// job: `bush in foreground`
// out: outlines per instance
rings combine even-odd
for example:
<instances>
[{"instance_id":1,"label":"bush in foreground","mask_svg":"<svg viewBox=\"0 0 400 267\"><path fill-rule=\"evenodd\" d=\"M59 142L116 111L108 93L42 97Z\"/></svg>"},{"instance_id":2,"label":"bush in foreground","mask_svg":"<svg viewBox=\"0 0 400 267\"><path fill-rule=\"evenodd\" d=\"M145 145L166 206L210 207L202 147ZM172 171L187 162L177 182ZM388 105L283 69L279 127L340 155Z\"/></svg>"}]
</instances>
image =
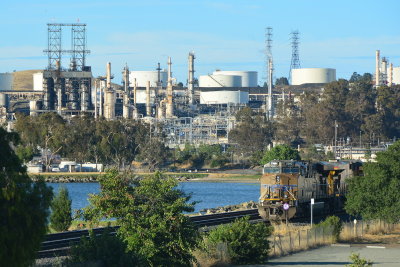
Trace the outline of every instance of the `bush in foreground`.
<instances>
[{"instance_id":1,"label":"bush in foreground","mask_svg":"<svg viewBox=\"0 0 400 267\"><path fill-rule=\"evenodd\" d=\"M180 190L176 188L178 184L175 179L166 177L159 173L136 181L131 179L128 174L120 174L114 169L98 179L102 190L99 194L91 196L89 200L91 205L84 210L84 217L94 222L104 219L110 219L114 218L120 227L117 232L117 236L126 244L126 251L135 253L140 258L141 266L190 266L194 260L192 252L198 245L198 230L186 215L182 212L192 212L195 203L188 202L190 197Z\"/></svg>"},{"instance_id":2,"label":"bush in foreground","mask_svg":"<svg viewBox=\"0 0 400 267\"><path fill-rule=\"evenodd\" d=\"M91 230L88 238L82 237L81 241L76 245L72 247L70 257L68 261L69 265L75 265L79 264L86 265L90 263L96 264L100 266L140 266L137 256L132 253L126 251L126 245L116 236L110 235L110 229L108 229L101 235L95 236Z\"/></svg>"},{"instance_id":3,"label":"bush in foreground","mask_svg":"<svg viewBox=\"0 0 400 267\"><path fill-rule=\"evenodd\" d=\"M327 229L332 229L332 234L333 242L337 242L339 239L339 237L343 227L342 222L339 217L335 216L329 216L322 222L316 225L316 227L323 227Z\"/></svg>"},{"instance_id":4,"label":"bush in foreground","mask_svg":"<svg viewBox=\"0 0 400 267\"><path fill-rule=\"evenodd\" d=\"M69 196L68 190L64 187L61 187L57 195L53 199L50 206L52 212L50 216L50 221L51 227L55 230L60 232L68 230L71 225L72 221L72 209L71 207L72 201Z\"/></svg>"},{"instance_id":5,"label":"bush in foreground","mask_svg":"<svg viewBox=\"0 0 400 267\"><path fill-rule=\"evenodd\" d=\"M226 247L229 261L234 264L252 264L263 263L268 259L269 243L268 238L272 232L272 228L267 226L264 223L250 224L248 216L234 221L233 223L226 225L222 225L210 231L209 233L205 238L205 249L212 253L223 247Z\"/></svg>"},{"instance_id":6,"label":"bush in foreground","mask_svg":"<svg viewBox=\"0 0 400 267\"><path fill-rule=\"evenodd\" d=\"M360 257L360 254L354 253L352 253L350 257L349 257L352 262L351 264L345 266L348 267L369 267L373 265L374 264L370 261Z\"/></svg>"}]
</instances>

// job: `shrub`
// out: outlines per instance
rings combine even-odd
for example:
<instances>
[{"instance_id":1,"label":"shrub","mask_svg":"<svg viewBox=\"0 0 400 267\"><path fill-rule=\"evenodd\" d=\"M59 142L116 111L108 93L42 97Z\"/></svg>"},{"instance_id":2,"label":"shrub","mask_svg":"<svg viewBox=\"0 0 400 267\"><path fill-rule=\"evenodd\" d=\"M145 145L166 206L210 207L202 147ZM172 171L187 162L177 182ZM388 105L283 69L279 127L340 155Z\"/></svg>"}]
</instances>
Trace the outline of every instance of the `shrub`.
<instances>
[{"instance_id":1,"label":"shrub","mask_svg":"<svg viewBox=\"0 0 400 267\"><path fill-rule=\"evenodd\" d=\"M91 205L84 210L84 217L94 223L100 219L110 219L114 218L119 226L118 235L127 246L127 250L134 252L142 260L142 266L190 266L194 258L191 251L198 246L198 232L195 226L183 212L193 212L195 202L189 202L190 196L176 188L178 183L176 179L165 177L160 173L144 178L138 181L132 181L128 174L120 174L115 170L111 170L99 178L101 189L99 194L90 196L89 201Z\"/></svg>"},{"instance_id":2,"label":"shrub","mask_svg":"<svg viewBox=\"0 0 400 267\"><path fill-rule=\"evenodd\" d=\"M349 257L352 262L351 264L345 266L348 267L367 267L372 266L373 263L370 261L363 258L360 258L360 255L355 253L352 253L350 257Z\"/></svg>"},{"instance_id":3,"label":"shrub","mask_svg":"<svg viewBox=\"0 0 400 267\"><path fill-rule=\"evenodd\" d=\"M69 196L68 190L64 187L61 187L57 195L53 199L51 203L51 210L52 212L50 216L50 223L52 228L57 231L67 231L71 225L72 221L72 212L71 207L72 201Z\"/></svg>"},{"instance_id":4,"label":"shrub","mask_svg":"<svg viewBox=\"0 0 400 267\"><path fill-rule=\"evenodd\" d=\"M237 219L232 224L218 226L218 227L210 231L205 240L205 247L210 250L217 250L218 247L222 247L221 244L226 244L229 258L232 263L237 264L249 264L264 263L268 257L269 243L268 238L273 230L263 223L251 224L248 217Z\"/></svg>"},{"instance_id":5,"label":"shrub","mask_svg":"<svg viewBox=\"0 0 400 267\"><path fill-rule=\"evenodd\" d=\"M89 233L89 238L82 237L79 243L71 248L70 260L67 261L71 264L89 264L90 262L99 264L101 266L139 266L138 261L136 256L130 252L126 252L126 245L116 236L110 235L111 229L107 229L100 235L94 235L92 230Z\"/></svg>"},{"instance_id":6,"label":"shrub","mask_svg":"<svg viewBox=\"0 0 400 267\"><path fill-rule=\"evenodd\" d=\"M339 217L335 216L329 216L322 222L316 225L316 227L318 227L331 228L332 230L333 241L336 242L339 240L339 236L342 230L343 226L341 221Z\"/></svg>"}]
</instances>

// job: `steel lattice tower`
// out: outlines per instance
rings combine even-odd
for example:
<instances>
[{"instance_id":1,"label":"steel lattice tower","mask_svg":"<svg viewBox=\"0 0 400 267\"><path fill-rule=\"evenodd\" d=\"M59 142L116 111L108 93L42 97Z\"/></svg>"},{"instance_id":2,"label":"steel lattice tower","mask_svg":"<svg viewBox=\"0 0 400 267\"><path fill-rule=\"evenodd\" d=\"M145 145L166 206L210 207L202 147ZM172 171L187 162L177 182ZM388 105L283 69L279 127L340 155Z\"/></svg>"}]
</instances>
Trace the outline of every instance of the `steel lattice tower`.
<instances>
[{"instance_id":1,"label":"steel lattice tower","mask_svg":"<svg viewBox=\"0 0 400 267\"><path fill-rule=\"evenodd\" d=\"M71 54L71 62L73 66L72 70L82 71L85 65L86 54L90 53L90 51L86 49L86 24L81 23L65 24L56 23L48 24L48 47L44 51L48 56L48 69L53 70L57 69L57 63L61 67L61 62L62 54ZM70 50L62 50L62 27L71 27L72 46Z\"/></svg>"},{"instance_id":2,"label":"steel lattice tower","mask_svg":"<svg viewBox=\"0 0 400 267\"><path fill-rule=\"evenodd\" d=\"M291 82L291 75L292 69L296 69L300 68L299 51L299 33L297 30L291 32L291 37L292 53L291 64L289 74L289 82Z\"/></svg>"},{"instance_id":3,"label":"steel lattice tower","mask_svg":"<svg viewBox=\"0 0 400 267\"><path fill-rule=\"evenodd\" d=\"M267 107L267 117L271 119L273 115L273 105L272 96L273 76L273 66L272 45L272 28L267 26L265 35L266 39L266 47L265 51L266 55L267 78L268 92Z\"/></svg>"}]
</instances>

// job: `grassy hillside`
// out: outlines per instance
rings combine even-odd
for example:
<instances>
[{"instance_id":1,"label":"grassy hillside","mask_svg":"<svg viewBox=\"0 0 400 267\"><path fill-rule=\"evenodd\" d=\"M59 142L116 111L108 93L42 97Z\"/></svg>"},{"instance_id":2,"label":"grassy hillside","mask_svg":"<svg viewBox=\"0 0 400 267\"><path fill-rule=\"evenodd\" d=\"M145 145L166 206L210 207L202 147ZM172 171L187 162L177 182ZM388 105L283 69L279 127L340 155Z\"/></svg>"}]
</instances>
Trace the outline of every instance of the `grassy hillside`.
<instances>
[{"instance_id":1,"label":"grassy hillside","mask_svg":"<svg viewBox=\"0 0 400 267\"><path fill-rule=\"evenodd\" d=\"M33 90L33 74L39 72L43 71L41 70L28 70L24 71L21 71L13 72L14 76L13 86L13 90L22 91Z\"/></svg>"}]
</instances>

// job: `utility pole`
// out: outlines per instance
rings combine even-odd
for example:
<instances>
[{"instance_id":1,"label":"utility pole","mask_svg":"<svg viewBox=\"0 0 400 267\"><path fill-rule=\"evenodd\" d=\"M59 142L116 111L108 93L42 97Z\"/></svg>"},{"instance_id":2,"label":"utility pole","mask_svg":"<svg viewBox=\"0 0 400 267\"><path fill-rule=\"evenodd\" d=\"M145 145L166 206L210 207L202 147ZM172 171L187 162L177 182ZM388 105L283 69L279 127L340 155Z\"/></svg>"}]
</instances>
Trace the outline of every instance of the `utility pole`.
<instances>
[{"instance_id":1,"label":"utility pole","mask_svg":"<svg viewBox=\"0 0 400 267\"><path fill-rule=\"evenodd\" d=\"M336 119L335 121L335 126L334 124L335 130L334 145L334 154L336 160L337 156L337 154L336 156L337 150L337 131L338 125Z\"/></svg>"}]
</instances>

